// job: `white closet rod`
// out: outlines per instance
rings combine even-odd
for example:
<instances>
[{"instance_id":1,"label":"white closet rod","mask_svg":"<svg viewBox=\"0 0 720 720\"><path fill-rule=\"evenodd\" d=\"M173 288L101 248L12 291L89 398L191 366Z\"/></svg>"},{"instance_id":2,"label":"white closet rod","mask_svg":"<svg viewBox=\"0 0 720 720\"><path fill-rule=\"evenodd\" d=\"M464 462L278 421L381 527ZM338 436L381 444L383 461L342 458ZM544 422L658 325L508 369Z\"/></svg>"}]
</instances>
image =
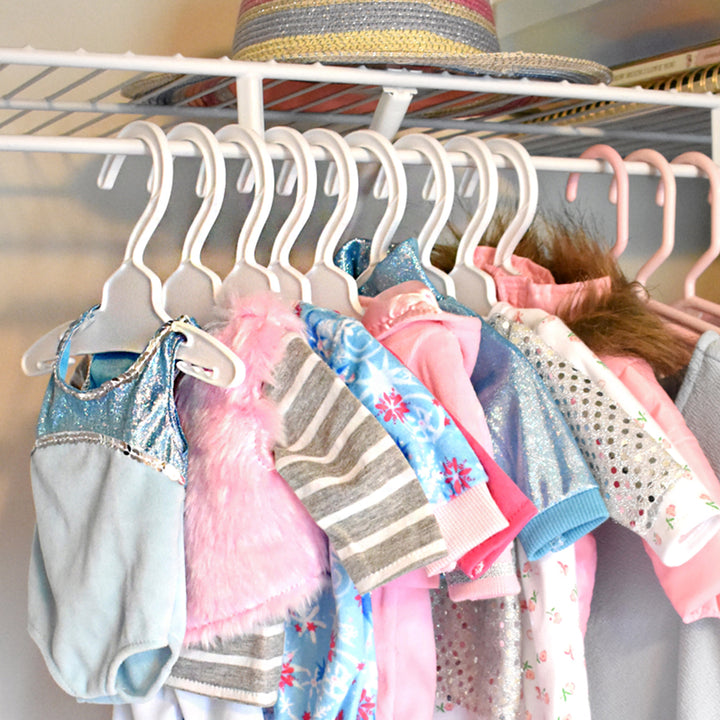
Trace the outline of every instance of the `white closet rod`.
<instances>
[{"instance_id":1,"label":"white closet rod","mask_svg":"<svg viewBox=\"0 0 720 720\"><path fill-rule=\"evenodd\" d=\"M145 145L140 139L46 136L0 135L0 151L104 155L117 154L138 156L149 154ZM537 171L600 173L612 173L610 166L602 160L541 156L531 156L532 162ZM185 141L170 141L171 153L177 157L200 157L199 150L195 144ZM403 164L410 165L428 164L426 156L416 150L398 150ZM634 161L625 163L630 175L646 176L656 175L657 171L647 163ZM676 177L704 177L699 169L691 165L678 164L671 167ZM248 155L235 143L220 143L223 155L231 159L244 159ZM351 148L355 162L363 163L376 162L375 155L361 148ZM448 152L450 160L454 167L469 167L472 162L465 153ZM291 158L289 152L281 146L270 144L269 149L272 157L279 160ZM329 160L330 156L322 147L312 147L315 161ZM497 167L502 169L512 167L503 156L494 155Z\"/></svg>"}]
</instances>

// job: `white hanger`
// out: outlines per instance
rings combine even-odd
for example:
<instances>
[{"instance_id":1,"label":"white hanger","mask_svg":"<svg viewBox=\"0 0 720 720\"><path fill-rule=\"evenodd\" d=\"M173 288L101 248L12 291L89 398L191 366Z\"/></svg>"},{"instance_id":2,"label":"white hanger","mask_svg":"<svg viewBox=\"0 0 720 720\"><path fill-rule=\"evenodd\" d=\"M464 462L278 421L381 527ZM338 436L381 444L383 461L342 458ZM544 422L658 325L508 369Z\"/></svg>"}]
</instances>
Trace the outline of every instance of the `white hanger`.
<instances>
[{"instance_id":1,"label":"white hanger","mask_svg":"<svg viewBox=\"0 0 720 720\"><path fill-rule=\"evenodd\" d=\"M235 264L222 283L222 293L233 292L243 296L251 295L265 291L280 292L280 283L275 274L256 261L256 248L263 229L271 211L274 197L275 178L271 156L264 139L254 131L244 128L237 124L229 124L217 131L216 137L219 141L235 143L244 149L248 155L248 159L243 162L238 178L237 189L239 193L248 193L254 189L254 198L237 240Z\"/></svg>"},{"instance_id":2,"label":"white hanger","mask_svg":"<svg viewBox=\"0 0 720 720\"><path fill-rule=\"evenodd\" d=\"M164 310L161 279L143 263L143 253L148 241L161 220L169 202L172 185L172 158L167 138L158 126L146 121L134 121L121 130L117 137L142 139L151 154L153 168L149 182L150 200L132 230L121 265L104 284L101 303L91 320L76 330L70 348L73 355L90 355L103 352L118 351L140 353L160 326L172 319ZM172 328L186 337L177 352L178 365L185 373L215 385L228 386L241 384L245 376L245 367L241 360L223 344L197 327L181 321L175 321ZM49 372L54 364L59 341L71 323L66 323L44 335L22 357L22 368L27 375L37 375ZM112 189L125 158L123 154L105 158L98 179L99 188Z\"/></svg>"},{"instance_id":3,"label":"white hanger","mask_svg":"<svg viewBox=\"0 0 720 720\"><path fill-rule=\"evenodd\" d=\"M310 282L306 276L291 265L290 260L291 249L312 211L317 190L317 170L310 146L301 133L292 128L278 126L265 131L265 138L267 142L281 145L291 153L292 160L283 162L277 180L277 192L285 196L290 195L296 185L296 198L293 208L278 232L272 246L269 268L278 278L283 296L292 301L311 301L311 289Z\"/></svg>"},{"instance_id":4,"label":"white hanger","mask_svg":"<svg viewBox=\"0 0 720 720\"><path fill-rule=\"evenodd\" d=\"M428 135L417 133L411 133L401 137L393 144L397 150L406 149L414 150L424 155L430 162L431 170L427 177L422 193L423 199L435 201L429 217L417 237L421 264L438 292L455 297L455 286L452 278L446 273L432 265L431 253L450 215L454 201L455 185L453 168L445 150L438 140ZM388 249L384 243L380 251L384 257Z\"/></svg>"},{"instance_id":5,"label":"white hanger","mask_svg":"<svg viewBox=\"0 0 720 720\"><path fill-rule=\"evenodd\" d=\"M616 205L616 240L611 252L613 257L618 258L626 248L629 236L629 176L621 156L614 148L605 144L596 144L586 149L579 157L605 160L612 168L616 182L610 186L609 201ZM577 197L579 173L573 172L568 177L566 189L566 199L570 202L574 202Z\"/></svg>"},{"instance_id":6,"label":"white hanger","mask_svg":"<svg viewBox=\"0 0 720 720\"><path fill-rule=\"evenodd\" d=\"M407 180L404 168L397 152L390 141L383 135L376 131L368 129L352 131L344 138L350 146L366 149L380 159L381 167L373 186L373 196L378 199L388 197L387 208L376 229L371 242L369 265L356 280L359 287L370 277L375 266L382 258L382 247L389 248L394 234L404 215L407 202Z\"/></svg>"},{"instance_id":7,"label":"white hanger","mask_svg":"<svg viewBox=\"0 0 720 720\"><path fill-rule=\"evenodd\" d=\"M336 266L333 259L336 247L351 220L357 204L359 189L358 171L350 147L338 133L324 128L307 130L303 135L309 143L326 149L331 156L323 189L328 196L338 195L336 207L324 226L316 245L313 265L306 274L311 284L313 301L317 305L333 309L349 317L360 317L364 313L359 300L357 283L353 277Z\"/></svg>"},{"instance_id":8,"label":"white hanger","mask_svg":"<svg viewBox=\"0 0 720 720\"><path fill-rule=\"evenodd\" d=\"M661 244L657 251L648 259L638 271L635 280L645 287L650 277L672 252L675 240L676 208L676 180L670 164L664 156L655 150L647 148L643 148L632 152L625 157L625 161L644 161L659 171L660 177L656 194L656 204L663 207L663 220Z\"/></svg>"},{"instance_id":9,"label":"white hanger","mask_svg":"<svg viewBox=\"0 0 720 720\"><path fill-rule=\"evenodd\" d=\"M478 197L477 207L459 241L455 264L450 274L455 284L457 300L481 315L486 316L498 300L494 281L491 275L477 267L474 262L474 252L492 219L497 203L499 187L498 171L491 151L483 141L473 136L456 136L445 143L446 151L464 152L474 161L476 168L466 168L455 192L463 197L471 197L475 189L477 179Z\"/></svg>"},{"instance_id":10,"label":"white hanger","mask_svg":"<svg viewBox=\"0 0 720 720\"><path fill-rule=\"evenodd\" d=\"M512 255L535 216L537 208L539 191L537 174L529 154L521 144L516 141L504 138L491 138L485 142L493 153L499 154L508 159L517 173L518 183L518 209L499 241L495 253L493 264L502 267L511 274L518 274L512 265Z\"/></svg>"},{"instance_id":11,"label":"white hanger","mask_svg":"<svg viewBox=\"0 0 720 720\"><path fill-rule=\"evenodd\" d=\"M167 312L174 317L184 314L190 315L203 327L213 318L217 294L221 284L220 276L202 264L201 257L202 248L220 212L224 197L226 181L226 169L221 147L212 132L205 127L191 122L185 122L171 129L167 134L168 140L187 140L197 146L201 153L202 161L197 180L196 192L203 200L184 240L180 264L164 283L164 305Z\"/></svg>"}]
</instances>

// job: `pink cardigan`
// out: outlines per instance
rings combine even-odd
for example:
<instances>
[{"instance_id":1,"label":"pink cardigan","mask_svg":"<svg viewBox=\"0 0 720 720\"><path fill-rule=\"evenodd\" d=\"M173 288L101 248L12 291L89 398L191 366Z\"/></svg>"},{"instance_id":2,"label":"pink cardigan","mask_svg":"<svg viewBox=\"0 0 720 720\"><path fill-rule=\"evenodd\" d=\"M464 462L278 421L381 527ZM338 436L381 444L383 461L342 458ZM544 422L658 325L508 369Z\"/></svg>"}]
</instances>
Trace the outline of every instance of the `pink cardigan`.
<instances>
[{"instance_id":1,"label":"pink cardigan","mask_svg":"<svg viewBox=\"0 0 720 720\"><path fill-rule=\"evenodd\" d=\"M681 413L656 380L651 368L645 361L636 358L602 357L603 361L645 407L681 454L690 468L706 487L708 504L720 505L720 484L694 435L689 429ZM668 567L662 564L650 546L645 544L658 578L672 604L686 623L705 617L720 617L720 534L716 534L693 558L677 567Z\"/></svg>"}]
</instances>

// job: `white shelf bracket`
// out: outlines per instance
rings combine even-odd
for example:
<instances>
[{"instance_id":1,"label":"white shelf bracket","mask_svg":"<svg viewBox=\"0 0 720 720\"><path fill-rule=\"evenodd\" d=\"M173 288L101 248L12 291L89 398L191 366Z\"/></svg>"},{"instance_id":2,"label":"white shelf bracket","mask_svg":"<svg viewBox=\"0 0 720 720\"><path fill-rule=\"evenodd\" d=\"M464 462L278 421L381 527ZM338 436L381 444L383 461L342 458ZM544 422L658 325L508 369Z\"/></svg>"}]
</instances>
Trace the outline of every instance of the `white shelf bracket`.
<instances>
[{"instance_id":1,"label":"white shelf bracket","mask_svg":"<svg viewBox=\"0 0 720 720\"><path fill-rule=\"evenodd\" d=\"M402 88L384 87L377 105L370 125L370 129L377 131L386 137L392 140L398 131L404 118L412 98L418 91L410 88Z\"/></svg>"},{"instance_id":2,"label":"white shelf bracket","mask_svg":"<svg viewBox=\"0 0 720 720\"><path fill-rule=\"evenodd\" d=\"M264 111L263 81L261 75L251 74L245 74L236 77L236 91L238 124L242 127L257 132L262 138L265 130Z\"/></svg>"}]
</instances>

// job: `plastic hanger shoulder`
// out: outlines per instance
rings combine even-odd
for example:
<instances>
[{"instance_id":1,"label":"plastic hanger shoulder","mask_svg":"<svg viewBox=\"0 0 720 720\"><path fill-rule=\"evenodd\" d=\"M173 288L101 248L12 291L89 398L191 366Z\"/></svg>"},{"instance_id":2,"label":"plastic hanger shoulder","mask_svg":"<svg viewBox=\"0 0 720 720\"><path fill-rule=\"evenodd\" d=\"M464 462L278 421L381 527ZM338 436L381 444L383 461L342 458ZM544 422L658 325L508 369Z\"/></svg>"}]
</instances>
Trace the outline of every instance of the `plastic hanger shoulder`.
<instances>
[{"instance_id":1,"label":"plastic hanger shoulder","mask_svg":"<svg viewBox=\"0 0 720 720\"><path fill-rule=\"evenodd\" d=\"M150 200L131 233L122 264L104 284L101 303L89 323L77 329L70 350L73 356L119 351L140 353L160 326L171 319L162 306L162 284L159 277L143 264L142 257L146 244L162 218L169 201L172 184L172 159L167 138L157 125L144 121L134 121L120 131L119 136L139 138L146 144L152 159L153 170L149 182ZM175 321L173 327L187 338L179 347L177 356L185 372L212 384L227 386L241 383L245 375L244 364L234 353L203 331L187 323ZM23 370L30 376L49 372L55 361L59 340L71 323L66 324L49 332L28 349L22 359ZM118 155L105 158L97 184L105 190L113 187L125 156Z\"/></svg>"}]
</instances>

